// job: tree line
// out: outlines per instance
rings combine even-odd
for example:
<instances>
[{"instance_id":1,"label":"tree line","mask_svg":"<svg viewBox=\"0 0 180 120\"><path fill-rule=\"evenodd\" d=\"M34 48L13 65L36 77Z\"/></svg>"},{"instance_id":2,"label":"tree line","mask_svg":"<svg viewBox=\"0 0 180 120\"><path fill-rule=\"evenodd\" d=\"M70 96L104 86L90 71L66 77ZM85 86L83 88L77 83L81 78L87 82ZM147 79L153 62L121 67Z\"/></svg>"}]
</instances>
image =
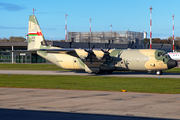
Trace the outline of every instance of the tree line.
<instances>
[{"instance_id":1,"label":"tree line","mask_svg":"<svg viewBox=\"0 0 180 120\"><path fill-rule=\"evenodd\" d=\"M22 42L26 41L26 38L22 37L23 36L17 37L12 36L8 38L0 38L0 42ZM47 40L46 38L46 41L53 41L51 40ZM59 40L52 40L55 41L61 41Z\"/></svg>"},{"instance_id":2,"label":"tree line","mask_svg":"<svg viewBox=\"0 0 180 120\"><path fill-rule=\"evenodd\" d=\"M0 37L0 42L23 42L27 40L25 38L20 36L21 37L16 37L12 36L10 37L8 38L10 39L5 38L1 39Z\"/></svg>"},{"instance_id":3,"label":"tree line","mask_svg":"<svg viewBox=\"0 0 180 120\"><path fill-rule=\"evenodd\" d=\"M152 38L152 45L153 43L162 44L171 44L172 46L173 42L173 37L170 37L166 39L154 38ZM175 37L175 38L174 44L176 45L174 45L176 50L179 50L180 48L180 37ZM149 44L150 40L149 38L145 38L144 40L144 44Z\"/></svg>"}]
</instances>

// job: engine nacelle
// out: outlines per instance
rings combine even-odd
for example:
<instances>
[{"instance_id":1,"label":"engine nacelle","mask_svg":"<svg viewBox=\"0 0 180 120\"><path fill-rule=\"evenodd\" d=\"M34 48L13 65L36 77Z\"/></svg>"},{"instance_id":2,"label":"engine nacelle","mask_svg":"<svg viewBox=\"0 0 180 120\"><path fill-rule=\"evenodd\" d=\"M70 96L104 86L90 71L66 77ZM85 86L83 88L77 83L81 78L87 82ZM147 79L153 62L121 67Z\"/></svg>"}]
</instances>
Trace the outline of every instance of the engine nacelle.
<instances>
[{"instance_id":1,"label":"engine nacelle","mask_svg":"<svg viewBox=\"0 0 180 120\"><path fill-rule=\"evenodd\" d=\"M85 71L89 73L97 73L101 70L99 68L95 67L85 67Z\"/></svg>"}]
</instances>

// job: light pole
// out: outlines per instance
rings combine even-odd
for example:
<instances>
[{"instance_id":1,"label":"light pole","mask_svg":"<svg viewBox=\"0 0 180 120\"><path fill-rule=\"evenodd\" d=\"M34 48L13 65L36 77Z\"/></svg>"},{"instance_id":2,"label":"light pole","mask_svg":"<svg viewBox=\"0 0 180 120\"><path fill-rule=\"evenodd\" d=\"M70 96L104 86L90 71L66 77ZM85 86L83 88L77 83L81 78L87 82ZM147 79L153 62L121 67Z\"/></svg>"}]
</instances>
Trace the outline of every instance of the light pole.
<instances>
[{"instance_id":1,"label":"light pole","mask_svg":"<svg viewBox=\"0 0 180 120\"><path fill-rule=\"evenodd\" d=\"M112 23L110 26L110 31L112 35Z\"/></svg>"},{"instance_id":2,"label":"light pole","mask_svg":"<svg viewBox=\"0 0 180 120\"><path fill-rule=\"evenodd\" d=\"M65 14L65 40L67 40L67 16L69 15Z\"/></svg>"},{"instance_id":3,"label":"light pole","mask_svg":"<svg viewBox=\"0 0 180 120\"><path fill-rule=\"evenodd\" d=\"M151 19L152 15L152 7L149 8L150 12L150 49L152 49L152 31L151 33L152 28L151 30L152 24L152 17Z\"/></svg>"},{"instance_id":4,"label":"light pole","mask_svg":"<svg viewBox=\"0 0 180 120\"><path fill-rule=\"evenodd\" d=\"M172 17L173 17L173 54L174 52L174 13Z\"/></svg>"},{"instance_id":5,"label":"light pole","mask_svg":"<svg viewBox=\"0 0 180 120\"><path fill-rule=\"evenodd\" d=\"M90 34L91 32L91 21L92 19L90 17Z\"/></svg>"}]
</instances>

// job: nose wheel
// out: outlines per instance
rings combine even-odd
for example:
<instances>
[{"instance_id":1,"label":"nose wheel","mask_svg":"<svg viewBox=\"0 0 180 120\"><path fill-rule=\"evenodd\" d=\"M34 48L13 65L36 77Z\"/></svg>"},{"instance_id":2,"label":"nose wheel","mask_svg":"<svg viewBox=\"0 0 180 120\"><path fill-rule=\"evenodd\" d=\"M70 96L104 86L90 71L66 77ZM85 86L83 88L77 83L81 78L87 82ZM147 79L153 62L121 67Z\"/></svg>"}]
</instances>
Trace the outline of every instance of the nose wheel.
<instances>
[{"instance_id":1,"label":"nose wheel","mask_svg":"<svg viewBox=\"0 0 180 120\"><path fill-rule=\"evenodd\" d=\"M156 71L157 76L158 75L162 75L162 71L158 70L160 71Z\"/></svg>"}]
</instances>

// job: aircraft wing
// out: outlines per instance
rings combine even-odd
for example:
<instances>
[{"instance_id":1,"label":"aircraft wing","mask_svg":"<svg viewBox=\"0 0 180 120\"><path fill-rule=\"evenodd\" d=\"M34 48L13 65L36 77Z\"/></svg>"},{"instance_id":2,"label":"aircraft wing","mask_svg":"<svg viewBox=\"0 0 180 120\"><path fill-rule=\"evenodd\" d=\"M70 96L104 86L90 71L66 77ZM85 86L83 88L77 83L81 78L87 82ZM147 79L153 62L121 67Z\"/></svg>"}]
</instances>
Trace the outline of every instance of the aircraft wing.
<instances>
[{"instance_id":1,"label":"aircraft wing","mask_svg":"<svg viewBox=\"0 0 180 120\"><path fill-rule=\"evenodd\" d=\"M75 50L73 49L39 49L36 51L43 51L49 53L59 53L64 54L62 53L66 54L64 53L68 54L70 52L75 52Z\"/></svg>"},{"instance_id":2,"label":"aircraft wing","mask_svg":"<svg viewBox=\"0 0 180 120\"><path fill-rule=\"evenodd\" d=\"M73 49L37 49L33 50L8 50L5 52L10 52L23 53L28 52L32 53L36 53L38 51L43 51L49 53L54 53L67 54L75 52L75 50Z\"/></svg>"}]
</instances>

